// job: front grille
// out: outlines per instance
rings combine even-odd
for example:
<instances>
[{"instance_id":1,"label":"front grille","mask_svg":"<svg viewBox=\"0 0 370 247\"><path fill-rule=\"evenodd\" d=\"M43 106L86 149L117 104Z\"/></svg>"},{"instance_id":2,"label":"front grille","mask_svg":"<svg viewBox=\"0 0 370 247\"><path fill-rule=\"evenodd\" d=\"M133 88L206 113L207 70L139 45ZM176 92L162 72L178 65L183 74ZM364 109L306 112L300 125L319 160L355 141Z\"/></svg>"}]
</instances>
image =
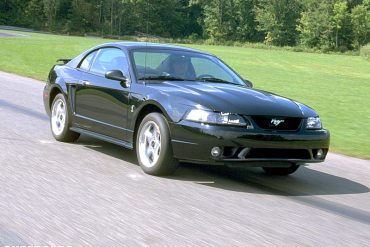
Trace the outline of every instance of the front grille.
<instances>
[{"instance_id":1,"label":"front grille","mask_svg":"<svg viewBox=\"0 0 370 247\"><path fill-rule=\"evenodd\" d=\"M255 148L250 150L250 151L246 156L246 158L260 158L279 159L311 159L311 157L309 151L305 149L279 149L259 148Z\"/></svg>"},{"instance_id":2,"label":"front grille","mask_svg":"<svg viewBox=\"0 0 370 247\"><path fill-rule=\"evenodd\" d=\"M257 124L258 127L263 129L270 130L278 130L293 131L298 130L302 121L302 118L288 117L284 117L264 116L252 116L253 121Z\"/></svg>"}]
</instances>

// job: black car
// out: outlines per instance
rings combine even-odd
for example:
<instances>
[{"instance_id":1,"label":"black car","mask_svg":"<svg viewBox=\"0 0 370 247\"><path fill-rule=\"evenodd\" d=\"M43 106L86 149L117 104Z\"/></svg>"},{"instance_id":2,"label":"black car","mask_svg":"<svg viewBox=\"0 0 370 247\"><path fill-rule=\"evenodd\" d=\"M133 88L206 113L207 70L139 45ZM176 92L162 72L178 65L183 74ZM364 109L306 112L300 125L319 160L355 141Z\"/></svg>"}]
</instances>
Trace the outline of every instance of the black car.
<instances>
[{"instance_id":1,"label":"black car","mask_svg":"<svg viewBox=\"0 0 370 247\"><path fill-rule=\"evenodd\" d=\"M312 109L305 105L283 97L252 88L252 83L244 79L216 56L197 50L176 46L135 42L119 42L100 45L85 52L73 59L59 59L64 63L54 66L50 71L43 95L45 108L50 117L51 130L57 141L74 142L81 133L135 150L140 165L145 172L154 175L167 175L174 172L179 162L188 162L200 164L256 166L263 168L266 173L284 175L294 173L301 164L324 161L329 148L329 132L323 128L318 114Z\"/></svg>"}]
</instances>

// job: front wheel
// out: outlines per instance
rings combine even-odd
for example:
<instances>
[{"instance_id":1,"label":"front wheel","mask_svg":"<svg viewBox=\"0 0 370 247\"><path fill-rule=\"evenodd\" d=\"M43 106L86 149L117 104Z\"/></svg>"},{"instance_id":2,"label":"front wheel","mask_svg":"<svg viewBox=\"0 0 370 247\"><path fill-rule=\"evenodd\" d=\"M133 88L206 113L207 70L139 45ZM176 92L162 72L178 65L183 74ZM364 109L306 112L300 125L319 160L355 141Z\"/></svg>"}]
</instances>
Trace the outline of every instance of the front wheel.
<instances>
[{"instance_id":1,"label":"front wheel","mask_svg":"<svg viewBox=\"0 0 370 247\"><path fill-rule=\"evenodd\" d=\"M54 98L51 109L50 123L53 136L56 140L64 142L72 142L78 139L80 134L77 133L70 130L70 113L68 105L64 95L60 93Z\"/></svg>"},{"instance_id":2,"label":"front wheel","mask_svg":"<svg viewBox=\"0 0 370 247\"><path fill-rule=\"evenodd\" d=\"M294 173L299 167L299 165L295 164L290 165L292 166L286 167L263 167L263 171L264 170L266 174L271 175L288 175Z\"/></svg>"},{"instance_id":3,"label":"front wheel","mask_svg":"<svg viewBox=\"0 0 370 247\"><path fill-rule=\"evenodd\" d=\"M159 113L149 113L142 121L138 129L136 141L136 152L139 163L144 172L153 175L169 175L175 172L179 162L175 159L174 160L167 121L163 115Z\"/></svg>"}]
</instances>

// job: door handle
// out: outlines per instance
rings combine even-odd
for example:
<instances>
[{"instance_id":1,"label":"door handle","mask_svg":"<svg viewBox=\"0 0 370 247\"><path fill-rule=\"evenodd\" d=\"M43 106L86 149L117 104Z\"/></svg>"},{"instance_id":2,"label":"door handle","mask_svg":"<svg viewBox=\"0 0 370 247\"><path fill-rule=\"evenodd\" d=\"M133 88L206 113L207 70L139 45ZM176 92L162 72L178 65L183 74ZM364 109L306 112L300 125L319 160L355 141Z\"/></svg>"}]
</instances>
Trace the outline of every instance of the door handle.
<instances>
[{"instance_id":1,"label":"door handle","mask_svg":"<svg viewBox=\"0 0 370 247\"><path fill-rule=\"evenodd\" d=\"M87 80L81 80L80 83L85 86L91 85L89 84L91 83Z\"/></svg>"}]
</instances>

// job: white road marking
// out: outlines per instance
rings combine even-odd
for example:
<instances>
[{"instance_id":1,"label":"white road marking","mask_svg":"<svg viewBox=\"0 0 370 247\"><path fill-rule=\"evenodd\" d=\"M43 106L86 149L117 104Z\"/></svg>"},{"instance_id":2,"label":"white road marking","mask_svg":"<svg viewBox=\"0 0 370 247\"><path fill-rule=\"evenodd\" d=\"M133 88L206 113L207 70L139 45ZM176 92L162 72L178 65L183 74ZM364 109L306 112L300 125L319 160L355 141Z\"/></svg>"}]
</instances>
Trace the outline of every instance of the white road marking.
<instances>
[{"instance_id":1,"label":"white road marking","mask_svg":"<svg viewBox=\"0 0 370 247\"><path fill-rule=\"evenodd\" d=\"M42 144L54 144L55 142L54 141L46 140L40 140L38 141Z\"/></svg>"},{"instance_id":2,"label":"white road marking","mask_svg":"<svg viewBox=\"0 0 370 247\"><path fill-rule=\"evenodd\" d=\"M127 177L131 178L131 179L136 181L139 180L143 179L144 177L144 176L140 174L136 174L130 173L132 174L128 174Z\"/></svg>"}]
</instances>

